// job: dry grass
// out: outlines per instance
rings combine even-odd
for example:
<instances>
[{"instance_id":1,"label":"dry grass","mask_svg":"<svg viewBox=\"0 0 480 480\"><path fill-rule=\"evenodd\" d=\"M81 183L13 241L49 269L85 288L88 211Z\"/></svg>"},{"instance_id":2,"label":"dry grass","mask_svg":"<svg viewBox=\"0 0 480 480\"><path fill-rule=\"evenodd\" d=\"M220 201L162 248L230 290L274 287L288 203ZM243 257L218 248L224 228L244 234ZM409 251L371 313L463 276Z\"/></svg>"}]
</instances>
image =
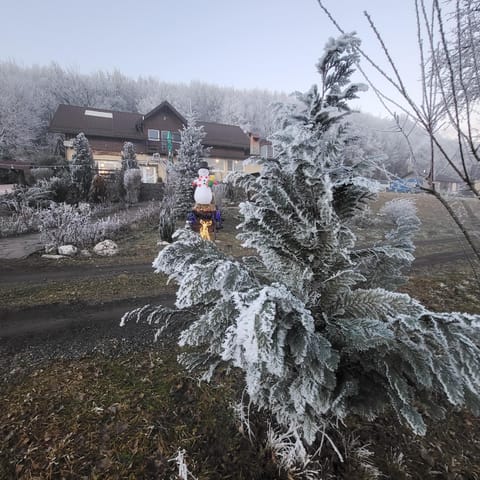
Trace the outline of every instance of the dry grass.
<instances>
[{"instance_id":1,"label":"dry grass","mask_svg":"<svg viewBox=\"0 0 480 480\"><path fill-rule=\"evenodd\" d=\"M169 461L180 447L185 449L190 468L199 479L268 479L276 469L268 460L259 461L259 455L240 434L233 420L229 404L235 390L231 379L213 387L197 384L183 373L176 363L175 351L162 351L142 353L115 361L99 357L73 362L58 362L35 372L19 383L4 386L0 394L0 478L49 479L101 479L175 478L175 463Z\"/></svg>"},{"instance_id":2,"label":"dry grass","mask_svg":"<svg viewBox=\"0 0 480 480\"><path fill-rule=\"evenodd\" d=\"M12 309L18 308L62 303L67 304L72 303L99 304L108 301L130 298L154 297L164 293L175 293L174 284L168 285L165 275L155 274L152 269L152 273L140 274L128 274L124 273L105 278L104 277L77 279L47 282L40 284L13 285L9 284L5 287L0 287L0 296L2 300L2 307Z\"/></svg>"},{"instance_id":3,"label":"dry grass","mask_svg":"<svg viewBox=\"0 0 480 480\"><path fill-rule=\"evenodd\" d=\"M0 479L138 479L177 479L174 462L169 461L180 447L186 449L189 468L198 479L261 479L265 480L286 478L273 463L271 455L256 443L252 445L240 434L231 414L230 402L239 397L237 377L219 374L213 386L199 385L186 375L176 362L177 348L165 345L154 351L143 351L132 356L113 359L97 356L75 361L55 361L12 383L3 385L0 391ZM478 420L465 413L450 411L445 422L439 425L430 424L427 437L415 437L391 416L370 423L353 418L334 437L347 459L343 465L325 450L325 478L363 479L353 451L358 442L374 452L374 462L389 479L480 479L480 438ZM26 298L31 305L72 301L93 302L165 291L165 278L151 274L126 274L108 278L95 278L0 289L1 299L11 306L25 306ZM404 290L435 310L459 310L480 314L480 295L468 263L461 261L438 266L433 265L416 270ZM419 253L424 254L458 249L458 235L438 203L431 196L413 195L423 224L419 240L447 239L439 245L424 244L419 246ZM151 262L158 252L156 231L139 229L120 240L121 256L106 259L66 260L63 266L77 263L110 265ZM225 229L218 231L218 246L227 253L240 257L245 252L235 239L236 209L226 211ZM372 209L378 209L383 202L399 195L383 194ZM28 259L33 269L40 259Z\"/></svg>"}]
</instances>

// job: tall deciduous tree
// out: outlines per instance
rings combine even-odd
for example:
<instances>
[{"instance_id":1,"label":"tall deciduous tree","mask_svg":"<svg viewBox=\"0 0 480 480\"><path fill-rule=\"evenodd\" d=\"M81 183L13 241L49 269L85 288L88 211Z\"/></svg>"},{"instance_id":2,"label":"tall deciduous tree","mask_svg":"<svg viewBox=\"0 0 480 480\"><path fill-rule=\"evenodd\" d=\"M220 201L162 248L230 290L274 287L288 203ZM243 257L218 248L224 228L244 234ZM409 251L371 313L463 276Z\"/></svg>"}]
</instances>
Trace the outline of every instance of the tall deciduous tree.
<instances>
[{"instance_id":1,"label":"tall deciduous tree","mask_svg":"<svg viewBox=\"0 0 480 480\"><path fill-rule=\"evenodd\" d=\"M462 219L462 212L455 209L453 204L441 193L436 181L439 158L465 184L465 188L480 201L480 191L475 176L480 168L479 140L476 125L477 121L478 89L480 85L478 72L479 58L476 49L478 42L477 28L480 17L479 3L474 0L445 0L416 0L411 3L415 12L422 95L421 101L415 101L371 16L365 11L365 15L391 70L390 75L360 48L359 52L395 93L400 95L401 101L393 101L390 95L374 86L365 70L361 70L366 79L370 82L383 105L396 121L402 131L398 116L392 109L398 109L423 128L428 135L430 164L424 191L433 195L440 201L457 225L478 261L480 261L480 247ZM447 128L452 132L456 142L455 154L448 148L439 132L443 128ZM323 4L323 0L317 0L320 6L342 34L342 28ZM447 28L449 18L452 23L450 33ZM403 131L407 139L408 133Z\"/></svg>"},{"instance_id":2,"label":"tall deciduous tree","mask_svg":"<svg viewBox=\"0 0 480 480\"><path fill-rule=\"evenodd\" d=\"M237 173L235 181L248 191L250 200L239 205L244 219L239 237L244 246L256 250L257 255L238 260L221 253L214 243L202 240L190 230L179 231L175 242L160 253L154 263L157 272L164 272L178 283L176 309L148 306L127 314L123 320L140 319L159 324L161 332L178 322L186 326L179 338L180 345L192 347L179 358L188 369L200 372L208 379L219 364L226 362L244 371L246 388L251 402L272 414L278 423L309 445L319 438L330 421L353 414L374 418L391 406L402 421L419 434L425 433L424 414L440 419L444 413L438 402L439 397L480 414L480 316L455 313L434 313L409 296L394 292L399 267L404 270L413 259L411 237L418 224L410 210L403 219L401 208L394 208L394 226L383 242L366 249L355 249L355 237L349 227L350 220L365 208L366 201L374 197L375 183L359 175L359 166L346 164L339 152L339 121L348 111L348 103L362 87L349 81L357 58L358 39L350 34L330 41L318 65L323 84L298 97L304 107L283 117L282 128L272 137L277 158L263 161L263 169L258 178Z\"/></svg>"}]
</instances>

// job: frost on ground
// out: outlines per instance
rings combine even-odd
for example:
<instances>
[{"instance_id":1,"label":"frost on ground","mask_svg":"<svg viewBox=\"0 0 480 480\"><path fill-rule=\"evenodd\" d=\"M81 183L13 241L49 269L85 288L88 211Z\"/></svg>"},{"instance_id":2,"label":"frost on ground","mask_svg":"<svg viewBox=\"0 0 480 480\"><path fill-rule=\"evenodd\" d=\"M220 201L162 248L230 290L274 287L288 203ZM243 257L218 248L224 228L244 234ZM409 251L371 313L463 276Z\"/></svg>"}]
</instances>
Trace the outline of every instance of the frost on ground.
<instances>
[{"instance_id":1,"label":"frost on ground","mask_svg":"<svg viewBox=\"0 0 480 480\"><path fill-rule=\"evenodd\" d=\"M215 245L186 230L176 232L176 241L164 249L154 262L155 271L165 273L178 284L176 311L159 306L129 312L123 319L155 321L166 331L179 317L188 323L179 336L179 345L193 347L180 356L183 366L209 379L217 366L227 363L242 370L249 399L260 410L268 411L278 426L293 433L293 447L300 441L304 450L314 450L337 421L354 414L369 419L383 416L390 407L402 422L420 436L426 433L425 416L440 420L446 412L438 400L480 414L480 316L456 313L434 313L406 294L395 291L413 260L413 236L420 226L413 207L393 203L383 212L391 218L391 227L382 240L368 247L357 248L350 221L375 197L376 183L362 177L366 165L344 162L343 149L347 144L351 153L352 140L342 118L349 112L347 102L356 96L360 86L348 82L357 58L355 36L343 35L338 42L331 41L318 66L324 84L298 96L303 108L282 113L280 130L272 137L277 159L264 159L259 177L236 174L230 180L243 187L250 199L239 206L244 219L239 234L244 246L256 250L256 256L238 261L219 251ZM287 464L293 453L302 464L302 448L282 449Z\"/></svg>"}]
</instances>

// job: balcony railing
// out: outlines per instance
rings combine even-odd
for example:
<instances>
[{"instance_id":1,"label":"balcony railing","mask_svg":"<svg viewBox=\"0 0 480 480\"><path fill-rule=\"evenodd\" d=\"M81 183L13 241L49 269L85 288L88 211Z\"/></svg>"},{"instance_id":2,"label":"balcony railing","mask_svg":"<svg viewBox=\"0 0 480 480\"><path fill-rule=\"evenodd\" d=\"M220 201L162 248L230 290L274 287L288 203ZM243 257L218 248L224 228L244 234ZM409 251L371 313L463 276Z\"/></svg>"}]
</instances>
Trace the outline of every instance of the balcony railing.
<instances>
[{"instance_id":1,"label":"balcony railing","mask_svg":"<svg viewBox=\"0 0 480 480\"><path fill-rule=\"evenodd\" d=\"M167 155L168 151L167 142L162 140L158 141L148 141L147 139L146 144L146 153L149 154L159 153L160 154Z\"/></svg>"},{"instance_id":2,"label":"balcony railing","mask_svg":"<svg viewBox=\"0 0 480 480\"><path fill-rule=\"evenodd\" d=\"M161 140L157 141L147 140L146 143L146 153L151 154L158 153L164 155L168 155L168 145L166 140ZM173 152L179 149L179 142L173 141L172 144Z\"/></svg>"}]
</instances>

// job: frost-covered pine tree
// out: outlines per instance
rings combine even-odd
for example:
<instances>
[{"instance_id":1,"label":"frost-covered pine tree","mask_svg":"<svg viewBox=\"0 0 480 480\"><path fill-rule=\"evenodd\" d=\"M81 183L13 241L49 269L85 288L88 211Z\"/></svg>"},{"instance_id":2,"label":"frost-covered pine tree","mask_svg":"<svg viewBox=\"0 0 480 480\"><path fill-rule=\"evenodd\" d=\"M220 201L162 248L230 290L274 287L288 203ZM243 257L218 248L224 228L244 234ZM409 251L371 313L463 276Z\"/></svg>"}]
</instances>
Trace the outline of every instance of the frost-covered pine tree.
<instances>
[{"instance_id":1,"label":"frost-covered pine tree","mask_svg":"<svg viewBox=\"0 0 480 480\"><path fill-rule=\"evenodd\" d=\"M177 160L174 167L175 172L176 190L176 209L178 218L184 216L191 210L193 202L193 192L192 181L197 177L200 163L204 158L208 156L209 148L204 147L203 143L206 133L202 125L198 125L196 114L191 111L186 117L187 123L180 131L181 140Z\"/></svg>"},{"instance_id":2,"label":"frost-covered pine tree","mask_svg":"<svg viewBox=\"0 0 480 480\"><path fill-rule=\"evenodd\" d=\"M72 158L71 171L72 180L78 189L81 200L87 200L94 174L95 164L89 143L84 133L79 133L73 142L74 153Z\"/></svg>"},{"instance_id":3,"label":"frost-covered pine tree","mask_svg":"<svg viewBox=\"0 0 480 480\"><path fill-rule=\"evenodd\" d=\"M248 190L250 200L239 205L244 218L239 236L244 246L255 250L257 255L237 260L219 251L216 245L187 230L177 231L175 242L163 250L154 262L155 271L165 273L178 283L176 309L148 305L126 315L122 321L136 319L158 324L160 333L166 329L182 327L178 344L191 347L179 358L183 365L209 379L216 367L225 362L243 371L249 399L259 408L269 411L279 424L307 445L315 442L329 422L354 413L372 419L390 408L417 434L425 433L424 415L441 419L443 412L439 399L470 408L475 414L480 414L480 316L456 313L434 313L409 296L393 291L399 267L407 267L413 258L411 238L417 222L408 210L409 219L395 213L393 227L382 242L369 248L357 249L349 223L375 195L375 183L358 175L356 166L344 163L340 155L338 122L348 111L348 103L363 87L350 82L359 40L351 34L328 42L317 67L321 77L321 85L298 97L304 107L283 117L282 128L272 138L277 158L264 160L259 177L237 174L234 181Z\"/></svg>"},{"instance_id":4,"label":"frost-covered pine tree","mask_svg":"<svg viewBox=\"0 0 480 480\"><path fill-rule=\"evenodd\" d=\"M142 178L141 172L137 162L135 148L131 142L125 142L122 151L122 156L123 190L126 202L130 204L136 203L139 201Z\"/></svg>"},{"instance_id":5,"label":"frost-covered pine tree","mask_svg":"<svg viewBox=\"0 0 480 480\"><path fill-rule=\"evenodd\" d=\"M163 198L160 205L159 222L159 232L161 240L165 242L171 243L176 227L178 191L177 192L178 180L178 173L170 159L165 162L166 180L163 193Z\"/></svg>"},{"instance_id":6,"label":"frost-covered pine tree","mask_svg":"<svg viewBox=\"0 0 480 480\"><path fill-rule=\"evenodd\" d=\"M121 155L122 161L122 170L127 171L125 170L132 169L139 169L138 163L136 158L136 154L134 145L130 142L125 142L122 151Z\"/></svg>"}]
</instances>

